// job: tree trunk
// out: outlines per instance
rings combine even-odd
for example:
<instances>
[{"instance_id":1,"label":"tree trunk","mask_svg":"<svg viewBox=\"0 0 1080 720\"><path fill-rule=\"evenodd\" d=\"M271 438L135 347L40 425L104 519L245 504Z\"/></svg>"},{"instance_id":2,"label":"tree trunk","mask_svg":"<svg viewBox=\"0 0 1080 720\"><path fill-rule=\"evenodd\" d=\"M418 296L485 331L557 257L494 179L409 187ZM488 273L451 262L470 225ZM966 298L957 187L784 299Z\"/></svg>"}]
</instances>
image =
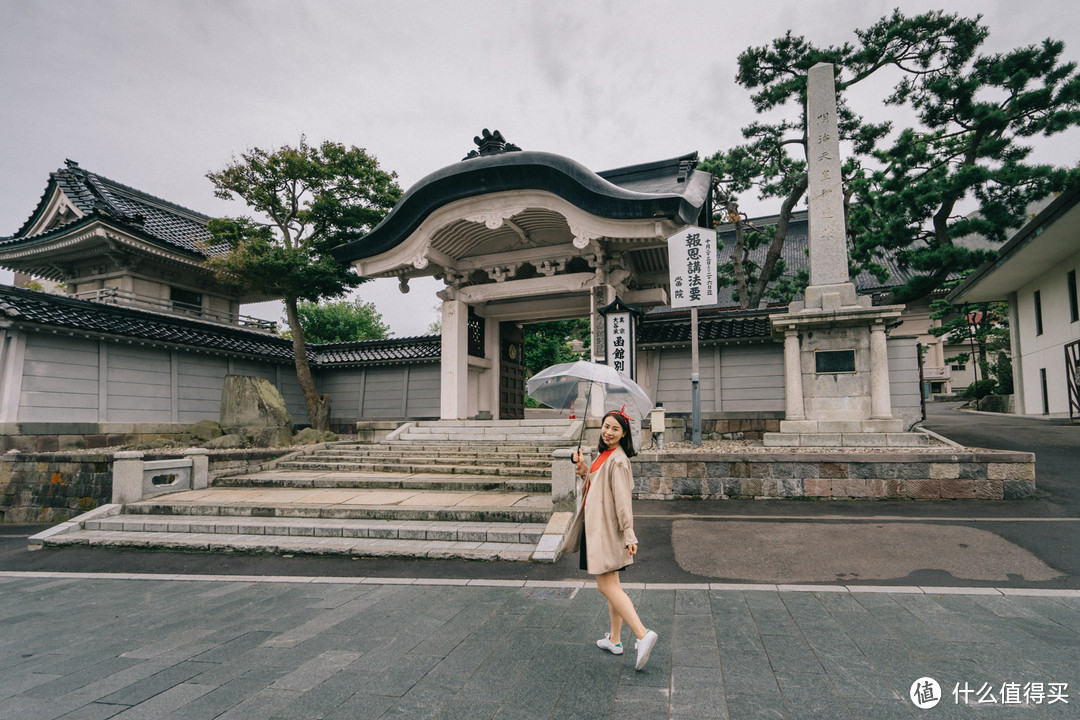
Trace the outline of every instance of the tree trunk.
<instances>
[{"instance_id":1,"label":"tree trunk","mask_svg":"<svg viewBox=\"0 0 1080 720\"><path fill-rule=\"evenodd\" d=\"M777 262L780 258L791 216L797 203L805 192L808 185L808 177L804 174L795 184L782 205L781 211L766 258L761 268L759 276L749 298L747 309L757 309L760 305L775 268Z\"/></svg>"},{"instance_id":2,"label":"tree trunk","mask_svg":"<svg viewBox=\"0 0 1080 720\"><path fill-rule=\"evenodd\" d=\"M749 304L748 288L745 267L746 257L744 221L736 203L729 195L724 200L728 220L734 225L735 233L735 239L732 251L733 274L735 278L737 295L740 309L747 309Z\"/></svg>"},{"instance_id":3,"label":"tree trunk","mask_svg":"<svg viewBox=\"0 0 1080 720\"><path fill-rule=\"evenodd\" d=\"M315 386L306 354L306 344L297 309L297 298L288 295L284 300L293 343L294 361L298 380L304 395L306 405L312 429L326 431L330 430L330 395L319 395Z\"/></svg>"},{"instance_id":4,"label":"tree trunk","mask_svg":"<svg viewBox=\"0 0 1080 720\"><path fill-rule=\"evenodd\" d=\"M732 257L734 274L736 282L737 295L740 309L747 309L749 305L749 296L745 265L746 260L745 237L743 224L740 217L736 222L735 226L736 236Z\"/></svg>"}]
</instances>

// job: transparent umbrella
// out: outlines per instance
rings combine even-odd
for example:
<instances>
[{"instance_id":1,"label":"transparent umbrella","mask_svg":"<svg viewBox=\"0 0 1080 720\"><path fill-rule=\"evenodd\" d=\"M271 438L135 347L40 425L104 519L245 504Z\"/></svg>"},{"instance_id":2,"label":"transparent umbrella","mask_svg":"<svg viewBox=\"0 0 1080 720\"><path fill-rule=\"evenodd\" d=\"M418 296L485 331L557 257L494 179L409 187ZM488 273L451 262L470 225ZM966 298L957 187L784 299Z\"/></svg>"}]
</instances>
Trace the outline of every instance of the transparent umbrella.
<instances>
[{"instance_id":1,"label":"transparent umbrella","mask_svg":"<svg viewBox=\"0 0 1080 720\"><path fill-rule=\"evenodd\" d=\"M632 380L618 372L611 366L584 361L578 361L551 366L541 371L529 379L526 384L527 394L548 407L563 410L571 408L583 390L586 398L586 408L583 417L588 417L590 405L594 402L594 396L604 412L626 408L626 412L638 422L653 406L644 390Z\"/></svg>"}]
</instances>

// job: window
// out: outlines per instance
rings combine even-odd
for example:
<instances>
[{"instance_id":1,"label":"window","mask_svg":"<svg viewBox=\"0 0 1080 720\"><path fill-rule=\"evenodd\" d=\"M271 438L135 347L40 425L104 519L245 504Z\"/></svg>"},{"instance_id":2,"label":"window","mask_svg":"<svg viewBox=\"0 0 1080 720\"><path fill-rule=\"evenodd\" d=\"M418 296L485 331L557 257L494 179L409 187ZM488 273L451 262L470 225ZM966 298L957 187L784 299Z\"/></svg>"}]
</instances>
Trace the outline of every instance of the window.
<instances>
[{"instance_id":1,"label":"window","mask_svg":"<svg viewBox=\"0 0 1080 720\"><path fill-rule=\"evenodd\" d=\"M485 333L486 324L484 319L475 313L474 309L470 306L468 310L467 320L468 324L467 338L468 344L468 355L481 358L485 358L485 350L486 346Z\"/></svg>"},{"instance_id":2,"label":"window","mask_svg":"<svg viewBox=\"0 0 1080 720\"><path fill-rule=\"evenodd\" d=\"M1041 414L1049 414L1048 390L1046 369L1042 367L1039 371L1040 375L1043 409Z\"/></svg>"},{"instance_id":3,"label":"window","mask_svg":"<svg viewBox=\"0 0 1080 720\"><path fill-rule=\"evenodd\" d=\"M966 371L966 364L955 364L951 366L951 370L961 372Z\"/></svg>"},{"instance_id":4,"label":"window","mask_svg":"<svg viewBox=\"0 0 1080 720\"><path fill-rule=\"evenodd\" d=\"M1035 315L1036 335L1043 335L1043 324L1041 302L1041 296L1040 291L1036 290L1034 293L1034 309Z\"/></svg>"},{"instance_id":5,"label":"window","mask_svg":"<svg viewBox=\"0 0 1080 720\"><path fill-rule=\"evenodd\" d=\"M1080 321L1080 298L1078 298L1077 279L1075 270L1070 270L1067 275L1067 281L1070 310L1070 322L1075 322Z\"/></svg>"},{"instance_id":6,"label":"window","mask_svg":"<svg viewBox=\"0 0 1080 720\"><path fill-rule=\"evenodd\" d=\"M202 294L176 287L170 287L170 299L174 310L196 315L202 315Z\"/></svg>"}]
</instances>

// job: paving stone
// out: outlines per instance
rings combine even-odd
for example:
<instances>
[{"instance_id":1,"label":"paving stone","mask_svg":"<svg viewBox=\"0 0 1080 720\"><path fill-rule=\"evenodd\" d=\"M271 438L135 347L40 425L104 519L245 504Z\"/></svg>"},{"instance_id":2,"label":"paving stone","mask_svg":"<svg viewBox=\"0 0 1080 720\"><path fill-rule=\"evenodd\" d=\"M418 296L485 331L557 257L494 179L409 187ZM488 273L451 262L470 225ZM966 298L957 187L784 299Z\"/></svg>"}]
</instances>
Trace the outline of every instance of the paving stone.
<instances>
[{"instance_id":1,"label":"paving stone","mask_svg":"<svg viewBox=\"0 0 1080 720\"><path fill-rule=\"evenodd\" d=\"M162 670L147 678L138 681L123 689L100 698L102 702L132 706L140 703L180 683L185 682L196 676L205 670L206 666L202 663L188 661Z\"/></svg>"},{"instance_id":2,"label":"paving stone","mask_svg":"<svg viewBox=\"0 0 1080 720\"><path fill-rule=\"evenodd\" d=\"M58 581L50 578L1 578L0 621L19 618L13 628L33 656L0 671L0 713L18 718L71 717L263 718L301 720L306 718L565 717L688 718L720 717L839 718L918 717L906 696L914 680L927 675L938 678L947 695L933 717L1014 717L1017 708L979 709L955 705L948 694L953 683L1054 678L1073 683L1080 652L1080 600L1071 597L844 592L628 588L637 609L661 638L645 671L634 672L632 639L625 655L617 658L594 647L608 620L603 597L582 583L449 586L409 583L329 584L296 577L296 582L147 580L93 580ZM695 665L684 658L697 650L716 654L720 667ZM163 616L159 609L165 602L183 610ZM33 696L34 689L51 684L46 698ZM30 597L37 612L18 612ZM185 627L195 629L191 642L182 640ZM108 657L132 664L108 666ZM213 593L215 583L230 592Z\"/></svg>"},{"instance_id":3,"label":"paving stone","mask_svg":"<svg viewBox=\"0 0 1080 720\"><path fill-rule=\"evenodd\" d=\"M714 719L720 720L728 718L724 696L723 682L718 671L702 668L678 668L672 676L670 700L671 717Z\"/></svg>"}]
</instances>

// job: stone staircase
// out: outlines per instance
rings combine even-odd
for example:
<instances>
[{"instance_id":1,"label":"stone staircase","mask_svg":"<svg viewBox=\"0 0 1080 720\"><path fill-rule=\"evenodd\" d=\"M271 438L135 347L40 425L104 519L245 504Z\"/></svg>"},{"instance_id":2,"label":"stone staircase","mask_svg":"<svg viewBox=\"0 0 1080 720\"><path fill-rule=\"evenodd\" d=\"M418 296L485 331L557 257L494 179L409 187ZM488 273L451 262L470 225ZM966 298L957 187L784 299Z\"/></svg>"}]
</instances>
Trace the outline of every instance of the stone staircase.
<instances>
[{"instance_id":1,"label":"stone staircase","mask_svg":"<svg viewBox=\"0 0 1080 720\"><path fill-rule=\"evenodd\" d=\"M378 444L335 443L306 454L297 453L277 461L271 469L216 478L209 488L171 493L120 506L110 506L75 519L73 532L43 533L42 544L146 547L166 549L500 560L555 560L566 519L561 512L553 519L550 475L552 450L574 444L579 427L565 420L526 420L518 421L431 421L407 423Z\"/></svg>"}]
</instances>

